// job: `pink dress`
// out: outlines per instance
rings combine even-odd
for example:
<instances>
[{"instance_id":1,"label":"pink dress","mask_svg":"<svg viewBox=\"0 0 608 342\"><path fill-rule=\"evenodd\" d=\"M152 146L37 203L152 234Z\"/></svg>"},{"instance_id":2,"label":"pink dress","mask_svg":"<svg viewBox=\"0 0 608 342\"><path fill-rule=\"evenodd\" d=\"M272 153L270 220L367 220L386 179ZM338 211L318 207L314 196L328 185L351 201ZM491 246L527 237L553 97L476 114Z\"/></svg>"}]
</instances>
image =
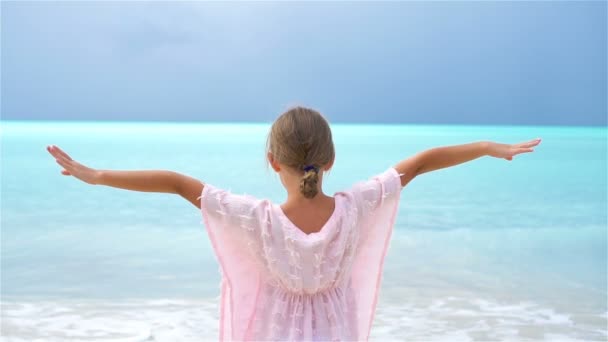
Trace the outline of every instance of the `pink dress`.
<instances>
[{"instance_id":1,"label":"pink dress","mask_svg":"<svg viewBox=\"0 0 608 342\"><path fill-rule=\"evenodd\" d=\"M294 341L356 341L368 339L375 312L382 275L383 265L400 198L401 186L400 177L395 168L391 168L365 181L360 181L347 190L335 193L335 211L319 232L306 235L287 218L278 204L248 195L235 194L206 183L200 196L202 216L221 270L220 321L219 340Z\"/></svg>"}]
</instances>

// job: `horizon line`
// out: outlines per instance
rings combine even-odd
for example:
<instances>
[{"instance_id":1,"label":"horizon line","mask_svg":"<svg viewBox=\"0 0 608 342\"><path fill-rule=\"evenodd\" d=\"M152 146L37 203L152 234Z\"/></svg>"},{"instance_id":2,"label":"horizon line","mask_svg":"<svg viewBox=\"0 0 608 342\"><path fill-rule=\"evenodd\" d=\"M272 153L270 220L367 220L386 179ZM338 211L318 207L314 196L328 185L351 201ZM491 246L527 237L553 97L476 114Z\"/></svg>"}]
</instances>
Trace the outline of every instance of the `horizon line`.
<instances>
[{"instance_id":1,"label":"horizon line","mask_svg":"<svg viewBox=\"0 0 608 342\"><path fill-rule=\"evenodd\" d=\"M80 123L115 124L168 124L173 125L196 124L227 125L232 125L236 124L243 125L270 125L275 121L204 121L182 120L117 120L73 119L6 119L0 118L0 122L13 123L55 123L76 124ZM569 127L576 128L608 128L606 123L582 125L576 124L533 124L501 123L418 123L396 122L357 122L329 121L330 126L332 125L367 126L371 125L376 126L466 126L495 127L544 127L565 128Z\"/></svg>"}]
</instances>

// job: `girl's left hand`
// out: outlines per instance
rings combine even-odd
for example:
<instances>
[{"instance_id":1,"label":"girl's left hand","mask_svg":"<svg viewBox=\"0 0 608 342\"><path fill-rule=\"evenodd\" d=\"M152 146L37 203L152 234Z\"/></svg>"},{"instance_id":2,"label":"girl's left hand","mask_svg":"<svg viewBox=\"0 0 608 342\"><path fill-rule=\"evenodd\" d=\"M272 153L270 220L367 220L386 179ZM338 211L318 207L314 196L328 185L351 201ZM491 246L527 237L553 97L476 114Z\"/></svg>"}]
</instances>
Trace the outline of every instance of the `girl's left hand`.
<instances>
[{"instance_id":1,"label":"girl's left hand","mask_svg":"<svg viewBox=\"0 0 608 342\"><path fill-rule=\"evenodd\" d=\"M47 146L47 151L57 160L55 161L65 169L60 172L64 175L69 176L70 175L86 183L91 184L97 184L99 176L99 171L88 167L77 162L71 158L68 154L63 151L58 147L54 145L49 145L51 146Z\"/></svg>"},{"instance_id":2,"label":"girl's left hand","mask_svg":"<svg viewBox=\"0 0 608 342\"><path fill-rule=\"evenodd\" d=\"M523 153L528 153L534 151L533 147L537 146L541 141L540 137L531 141L514 144L503 144L492 142L490 142L488 150L488 155L498 158L503 158L507 160L511 161L515 155Z\"/></svg>"}]
</instances>

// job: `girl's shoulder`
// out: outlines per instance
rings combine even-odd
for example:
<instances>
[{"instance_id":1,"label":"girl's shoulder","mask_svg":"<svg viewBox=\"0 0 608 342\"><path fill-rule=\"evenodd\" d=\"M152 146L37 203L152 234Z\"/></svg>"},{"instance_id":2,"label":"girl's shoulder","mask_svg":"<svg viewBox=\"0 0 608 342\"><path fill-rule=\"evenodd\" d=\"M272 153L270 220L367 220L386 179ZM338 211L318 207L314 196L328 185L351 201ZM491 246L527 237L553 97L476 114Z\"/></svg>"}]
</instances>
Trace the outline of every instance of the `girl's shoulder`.
<instances>
[{"instance_id":1,"label":"girl's shoulder","mask_svg":"<svg viewBox=\"0 0 608 342\"><path fill-rule=\"evenodd\" d=\"M401 190L400 173L392 166L379 173L373 175L367 179L358 181L348 188L335 193L338 195L348 197L353 197L357 200L365 199L366 195L376 196L380 193L393 193Z\"/></svg>"}]
</instances>

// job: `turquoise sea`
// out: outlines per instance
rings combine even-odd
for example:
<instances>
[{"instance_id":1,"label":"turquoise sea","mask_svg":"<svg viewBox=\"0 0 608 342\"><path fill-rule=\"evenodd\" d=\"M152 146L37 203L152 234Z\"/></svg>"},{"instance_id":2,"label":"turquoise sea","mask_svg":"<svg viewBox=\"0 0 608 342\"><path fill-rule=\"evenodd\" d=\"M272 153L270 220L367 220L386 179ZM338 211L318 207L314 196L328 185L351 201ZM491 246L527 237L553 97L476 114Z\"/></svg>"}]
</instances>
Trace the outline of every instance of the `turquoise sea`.
<instances>
[{"instance_id":1,"label":"turquoise sea","mask_svg":"<svg viewBox=\"0 0 608 342\"><path fill-rule=\"evenodd\" d=\"M324 193L331 194L385 170L405 158L427 148L483 140L514 143L540 137L544 140L534 153L517 156L512 162L486 157L458 166L422 175L404 187L397 219L386 262L378 309L371 336L372 341L401 340L415 341L504 340L607 340L607 127L383 125L358 125L336 124L332 126L337 155L334 168L324 180ZM55 143L78 161L93 168L130 170L165 169L184 173L220 187L280 202L287 196L277 176L265 164L264 144L270 124L153 123L131 122L1 122L1 296L3 341L188 341L217 339L219 280L218 267L197 208L176 195L136 192L86 184L61 174L59 166L44 148Z\"/></svg>"}]
</instances>

